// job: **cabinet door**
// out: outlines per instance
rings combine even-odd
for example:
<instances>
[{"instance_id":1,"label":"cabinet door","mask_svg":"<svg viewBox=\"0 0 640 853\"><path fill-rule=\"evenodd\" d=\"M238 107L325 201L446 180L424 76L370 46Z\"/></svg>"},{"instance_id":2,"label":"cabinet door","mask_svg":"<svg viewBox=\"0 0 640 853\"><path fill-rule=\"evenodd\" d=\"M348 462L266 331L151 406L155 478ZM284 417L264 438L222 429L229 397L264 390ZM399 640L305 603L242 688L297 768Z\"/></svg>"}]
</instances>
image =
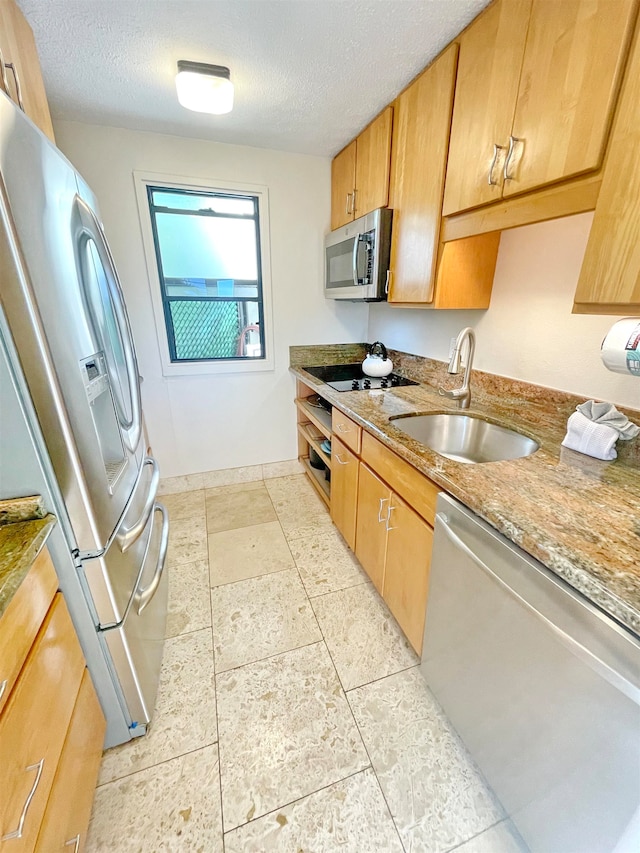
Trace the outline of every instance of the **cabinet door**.
<instances>
[{"instance_id":1,"label":"cabinet door","mask_svg":"<svg viewBox=\"0 0 640 853\"><path fill-rule=\"evenodd\" d=\"M338 529L351 549L355 551L356 531L356 514L358 495L358 482L359 462L357 457L333 435L331 443L332 476L331 481L331 516Z\"/></svg>"},{"instance_id":2,"label":"cabinet door","mask_svg":"<svg viewBox=\"0 0 640 853\"><path fill-rule=\"evenodd\" d=\"M393 120L393 107L389 106L357 137L356 174L355 218L361 217L378 208L388 206L389 186L392 126Z\"/></svg>"},{"instance_id":3,"label":"cabinet door","mask_svg":"<svg viewBox=\"0 0 640 853\"><path fill-rule=\"evenodd\" d=\"M531 0L499 0L479 17L460 38L460 50L445 190L443 213L447 215L500 199L502 194L502 169L512 125L531 4ZM495 150L494 145L501 145L503 150ZM547 2L548 7L556 4Z\"/></svg>"},{"instance_id":4,"label":"cabinet door","mask_svg":"<svg viewBox=\"0 0 640 853\"><path fill-rule=\"evenodd\" d=\"M331 229L334 230L353 220L354 216L354 193L356 176L355 172L356 160L356 139L342 151L332 160L331 183Z\"/></svg>"},{"instance_id":5,"label":"cabinet door","mask_svg":"<svg viewBox=\"0 0 640 853\"><path fill-rule=\"evenodd\" d=\"M533 0L512 133L515 144L505 175L504 195L508 196L598 168L602 161L637 7L635 0L563 0L559 2Z\"/></svg>"},{"instance_id":6,"label":"cabinet door","mask_svg":"<svg viewBox=\"0 0 640 853\"><path fill-rule=\"evenodd\" d=\"M625 79L608 154L600 193L575 296L575 310L591 313L637 313L640 308L640 163L638 156L640 149L640 30L639 26Z\"/></svg>"},{"instance_id":7,"label":"cabinet door","mask_svg":"<svg viewBox=\"0 0 640 853\"><path fill-rule=\"evenodd\" d=\"M429 303L432 299L439 244L442 200L458 49L454 43L399 96L396 103L393 140L392 191L394 214L390 268L392 273L388 302Z\"/></svg>"},{"instance_id":8,"label":"cabinet door","mask_svg":"<svg viewBox=\"0 0 640 853\"><path fill-rule=\"evenodd\" d=\"M378 592L382 594L384 579L387 530L387 515L391 492L383 482L364 465L360 462L358 489L358 502L356 532L356 556L372 581Z\"/></svg>"},{"instance_id":9,"label":"cabinet door","mask_svg":"<svg viewBox=\"0 0 640 853\"><path fill-rule=\"evenodd\" d=\"M433 529L396 495L392 493L389 517L383 597L416 652L421 654L427 599L428 583L433 537Z\"/></svg>"},{"instance_id":10,"label":"cabinet door","mask_svg":"<svg viewBox=\"0 0 640 853\"><path fill-rule=\"evenodd\" d=\"M19 79L23 103L27 114L51 140L55 142L52 124L33 33L26 20L13 0L0 0L0 48L5 62L13 63ZM17 93L13 73L8 69L9 95L17 102Z\"/></svg>"},{"instance_id":11,"label":"cabinet door","mask_svg":"<svg viewBox=\"0 0 640 853\"><path fill-rule=\"evenodd\" d=\"M85 670L58 766L37 842L36 853L46 853L75 849L84 850L85 836L89 822L101 757L106 723L87 669Z\"/></svg>"}]
</instances>

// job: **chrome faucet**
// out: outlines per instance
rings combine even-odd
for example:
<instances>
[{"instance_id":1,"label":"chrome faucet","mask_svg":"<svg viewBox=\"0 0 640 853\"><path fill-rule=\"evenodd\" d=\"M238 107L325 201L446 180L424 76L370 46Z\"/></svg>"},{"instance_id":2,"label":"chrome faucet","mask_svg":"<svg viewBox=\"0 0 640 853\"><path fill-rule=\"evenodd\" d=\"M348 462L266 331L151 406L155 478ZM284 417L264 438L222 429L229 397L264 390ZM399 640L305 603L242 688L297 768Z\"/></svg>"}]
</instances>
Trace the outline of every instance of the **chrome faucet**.
<instances>
[{"instance_id":1,"label":"chrome faucet","mask_svg":"<svg viewBox=\"0 0 640 853\"><path fill-rule=\"evenodd\" d=\"M461 358L461 350L465 339L468 338L468 352L462 387L451 390L446 390L441 387L439 389L439 394L456 400L459 408L465 409L469 408L471 400L470 380L470 376L475 350L475 333L471 327L466 327L458 334L448 367L448 373L455 374L459 373Z\"/></svg>"}]
</instances>

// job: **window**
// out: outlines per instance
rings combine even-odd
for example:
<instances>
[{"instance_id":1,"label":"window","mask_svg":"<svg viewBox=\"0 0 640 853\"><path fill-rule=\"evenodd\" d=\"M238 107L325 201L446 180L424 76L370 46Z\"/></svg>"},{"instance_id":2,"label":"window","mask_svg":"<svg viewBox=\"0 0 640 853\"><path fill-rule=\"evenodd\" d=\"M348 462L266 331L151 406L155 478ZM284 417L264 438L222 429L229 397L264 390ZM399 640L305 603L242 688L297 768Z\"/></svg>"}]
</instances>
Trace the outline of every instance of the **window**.
<instances>
[{"instance_id":1,"label":"window","mask_svg":"<svg viewBox=\"0 0 640 853\"><path fill-rule=\"evenodd\" d=\"M272 367L268 333L268 307L265 290L265 256L262 234L266 232L265 188L230 189L226 186L208 187L153 180L151 176L139 176L139 205L143 196L151 231L145 241L156 319L166 375L178 373L225 372L241 369L268 369Z\"/></svg>"}]
</instances>

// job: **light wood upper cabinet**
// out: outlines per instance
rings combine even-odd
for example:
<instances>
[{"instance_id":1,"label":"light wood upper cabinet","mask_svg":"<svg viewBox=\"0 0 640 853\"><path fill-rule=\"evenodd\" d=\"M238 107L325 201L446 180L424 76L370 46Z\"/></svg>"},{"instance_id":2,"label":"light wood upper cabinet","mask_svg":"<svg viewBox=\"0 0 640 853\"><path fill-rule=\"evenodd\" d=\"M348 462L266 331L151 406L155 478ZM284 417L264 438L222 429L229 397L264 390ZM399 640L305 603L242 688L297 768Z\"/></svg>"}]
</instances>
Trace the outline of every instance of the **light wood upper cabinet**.
<instances>
[{"instance_id":1,"label":"light wood upper cabinet","mask_svg":"<svg viewBox=\"0 0 640 853\"><path fill-rule=\"evenodd\" d=\"M600 168L602 162L636 11L636 0L563 0L559 2L533 0L512 131L514 149L508 169L509 178L504 182L504 197Z\"/></svg>"},{"instance_id":2,"label":"light wood upper cabinet","mask_svg":"<svg viewBox=\"0 0 640 853\"><path fill-rule=\"evenodd\" d=\"M531 0L499 0L481 15L460 37L460 50L443 210L446 215L500 199L502 192L502 174L512 124L531 5Z\"/></svg>"},{"instance_id":3,"label":"light wood upper cabinet","mask_svg":"<svg viewBox=\"0 0 640 853\"><path fill-rule=\"evenodd\" d=\"M389 106L354 140L332 160L331 221L331 230L335 229L378 208L387 206L389 195L389 180L393 115L393 107Z\"/></svg>"},{"instance_id":4,"label":"light wood upper cabinet","mask_svg":"<svg viewBox=\"0 0 640 853\"><path fill-rule=\"evenodd\" d=\"M387 206L389 195L389 181L393 114L393 109L390 105L357 137L355 194L354 213L356 219L378 208Z\"/></svg>"},{"instance_id":5,"label":"light wood upper cabinet","mask_svg":"<svg viewBox=\"0 0 640 853\"><path fill-rule=\"evenodd\" d=\"M14 0L0 0L0 48L4 62L13 64L18 80L24 109L26 113L53 142L54 134L36 47L32 31ZM16 79L11 69L6 69L8 85L7 94L18 103ZM4 86L0 74L0 89Z\"/></svg>"},{"instance_id":6,"label":"light wood upper cabinet","mask_svg":"<svg viewBox=\"0 0 640 853\"><path fill-rule=\"evenodd\" d=\"M639 24L620 99L606 161L601 189L575 296L574 311L585 313L613 314L630 313L637 314L640 307L640 36Z\"/></svg>"},{"instance_id":7,"label":"light wood upper cabinet","mask_svg":"<svg viewBox=\"0 0 640 853\"><path fill-rule=\"evenodd\" d=\"M602 162L638 5L637 0L498 0L461 36L459 65L443 211L449 215L597 170Z\"/></svg>"},{"instance_id":8,"label":"light wood upper cabinet","mask_svg":"<svg viewBox=\"0 0 640 853\"><path fill-rule=\"evenodd\" d=\"M356 164L356 140L354 140L333 159L332 164L331 187L331 229L334 230L353 220L354 216L353 209L353 195L355 186Z\"/></svg>"},{"instance_id":9,"label":"light wood upper cabinet","mask_svg":"<svg viewBox=\"0 0 640 853\"><path fill-rule=\"evenodd\" d=\"M391 195L394 217L392 230L390 302L431 302L439 245L442 199L458 50L457 45L452 45L398 97L395 106Z\"/></svg>"}]
</instances>

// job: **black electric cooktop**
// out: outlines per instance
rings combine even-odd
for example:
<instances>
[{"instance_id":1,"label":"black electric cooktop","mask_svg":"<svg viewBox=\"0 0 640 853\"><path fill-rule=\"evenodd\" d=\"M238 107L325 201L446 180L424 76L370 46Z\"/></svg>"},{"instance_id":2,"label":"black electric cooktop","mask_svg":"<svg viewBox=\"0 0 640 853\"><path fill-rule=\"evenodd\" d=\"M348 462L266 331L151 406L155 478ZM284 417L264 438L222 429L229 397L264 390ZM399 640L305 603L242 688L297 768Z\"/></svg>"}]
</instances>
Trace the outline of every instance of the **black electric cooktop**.
<instances>
[{"instance_id":1,"label":"black electric cooktop","mask_svg":"<svg viewBox=\"0 0 640 853\"><path fill-rule=\"evenodd\" d=\"M420 384L399 374L392 373L385 377L369 377L363 373L361 363L313 367L306 367L305 370L338 391L367 390L386 389L395 387Z\"/></svg>"}]
</instances>

